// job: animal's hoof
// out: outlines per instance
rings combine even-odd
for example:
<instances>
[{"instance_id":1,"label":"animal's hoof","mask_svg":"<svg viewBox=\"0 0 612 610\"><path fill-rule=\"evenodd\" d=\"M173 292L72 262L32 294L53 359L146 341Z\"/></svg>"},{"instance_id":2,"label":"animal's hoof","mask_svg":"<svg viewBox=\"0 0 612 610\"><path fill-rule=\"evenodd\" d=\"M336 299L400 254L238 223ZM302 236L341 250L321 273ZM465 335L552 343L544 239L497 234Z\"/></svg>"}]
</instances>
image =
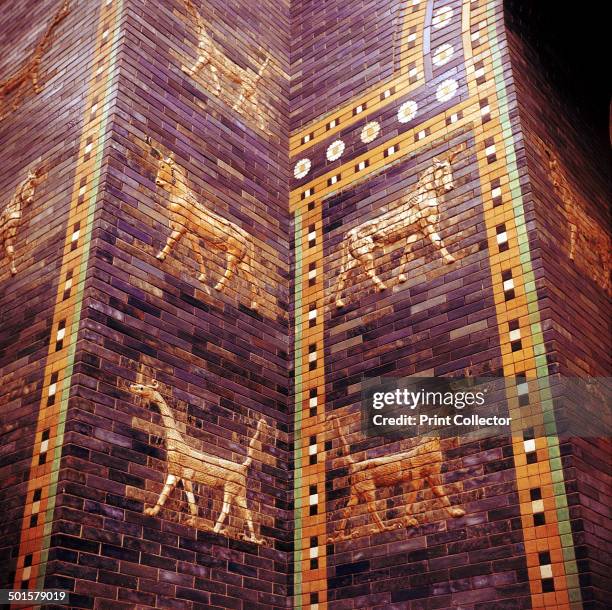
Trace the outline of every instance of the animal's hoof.
<instances>
[{"instance_id":1,"label":"animal's hoof","mask_svg":"<svg viewBox=\"0 0 612 610\"><path fill-rule=\"evenodd\" d=\"M465 511L463 509L459 508L455 508L451 509L451 515L453 518L457 518L461 517L465 515Z\"/></svg>"},{"instance_id":2,"label":"animal's hoof","mask_svg":"<svg viewBox=\"0 0 612 610\"><path fill-rule=\"evenodd\" d=\"M445 261L447 264L451 264L455 262L457 260L451 255L447 255L449 256L445 257Z\"/></svg>"},{"instance_id":3,"label":"animal's hoof","mask_svg":"<svg viewBox=\"0 0 612 610\"><path fill-rule=\"evenodd\" d=\"M17 269L15 268L11 268L11 275L13 275L13 276L17 274Z\"/></svg>"},{"instance_id":4,"label":"animal's hoof","mask_svg":"<svg viewBox=\"0 0 612 610\"><path fill-rule=\"evenodd\" d=\"M166 255L162 252L160 251L156 256L157 259L161 261L163 261L165 259Z\"/></svg>"},{"instance_id":5,"label":"animal's hoof","mask_svg":"<svg viewBox=\"0 0 612 610\"><path fill-rule=\"evenodd\" d=\"M186 516L185 521L186 525L193 526L195 525L195 516L192 515L187 517Z\"/></svg>"},{"instance_id":6,"label":"animal's hoof","mask_svg":"<svg viewBox=\"0 0 612 610\"><path fill-rule=\"evenodd\" d=\"M398 277L399 282L402 283L406 281L407 280L407 276L403 273L401 273Z\"/></svg>"},{"instance_id":7,"label":"animal's hoof","mask_svg":"<svg viewBox=\"0 0 612 610\"><path fill-rule=\"evenodd\" d=\"M406 528L412 527L416 527L418 525L418 521L414 518L410 518L406 520L405 525Z\"/></svg>"},{"instance_id":8,"label":"animal's hoof","mask_svg":"<svg viewBox=\"0 0 612 610\"><path fill-rule=\"evenodd\" d=\"M254 301L252 302L250 307L253 311L257 311L258 309L258 303Z\"/></svg>"},{"instance_id":9,"label":"animal's hoof","mask_svg":"<svg viewBox=\"0 0 612 610\"><path fill-rule=\"evenodd\" d=\"M150 516L154 516L157 514L155 510L155 508L145 508L144 513L145 515Z\"/></svg>"},{"instance_id":10,"label":"animal's hoof","mask_svg":"<svg viewBox=\"0 0 612 610\"><path fill-rule=\"evenodd\" d=\"M198 275L198 280L204 282L206 279L206 277L204 273L202 273Z\"/></svg>"},{"instance_id":11,"label":"animal's hoof","mask_svg":"<svg viewBox=\"0 0 612 610\"><path fill-rule=\"evenodd\" d=\"M377 284L376 288L378 292L382 292L382 291L386 290L387 287L386 284L382 283Z\"/></svg>"},{"instance_id":12,"label":"animal's hoof","mask_svg":"<svg viewBox=\"0 0 612 610\"><path fill-rule=\"evenodd\" d=\"M222 282L218 282L215 286L215 290L222 292L224 288L224 284Z\"/></svg>"},{"instance_id":13,"label":"animal's hoof","mask_svg":"<svg viewBox=\"0 0 612 610\"><path fill-rule=\"evenodd\" d=\"M336 300L336 306L337 308L341 308L345 306L345 304L344 300L340 299L337 299L339 300Z\"/></svg>"}]
</instances>

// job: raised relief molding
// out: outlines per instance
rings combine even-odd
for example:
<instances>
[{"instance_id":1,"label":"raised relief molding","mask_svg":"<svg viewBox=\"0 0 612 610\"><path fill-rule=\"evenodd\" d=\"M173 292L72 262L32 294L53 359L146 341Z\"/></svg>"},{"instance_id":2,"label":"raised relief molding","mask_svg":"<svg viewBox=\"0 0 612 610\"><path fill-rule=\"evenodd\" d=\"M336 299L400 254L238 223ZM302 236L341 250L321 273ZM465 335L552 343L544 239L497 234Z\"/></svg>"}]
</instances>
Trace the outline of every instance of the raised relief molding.
<instances>
[{"instance_id":1,"label":"raised relief molding","mask_svg":"<svg viewBox=\"0 0 612 610\"><path fill-rule=\"evenodd\" d=\"M259 107L258 90L259 83L270 62L269 54L256 72L242 68L226 56L218 47L208 32L206 23L191 0L186 0L186 4L194 19L198 37L198 56L196 62L190 67L182 66L183 72L193 77L199 74L204 67L208 67L211 76L215 94L222 99L236 111L255 121L260 129L264 130L266 126L264 119Z\"/></svg>"},{"instance_id":2,"label":"raised relief molding","mask_svg":"<svg viewBox=\"0 0 612 610\"><path fill-rule=\"evenodd\" d=\"M375 264L375 252L404 240L405 244L400 263L401 268L399 282L405 282L408 262L412 259L412 245L421 237L429 239L448 265L456 260L447 250L438 232L439 215L439 199L454 188L452 162L462 149L458 149L451 152L447 160L433 159L433 163L420 177L414 189L403 196L397 207L374 218L363 222L347 232L342 242L341 267L336 289L336 305L339 309L345 305L343 294L350 273L362 269L373 282L378 291L386 290L387 285L376 275Z\"/></svg>"},{"instance_id":3,"label":"raised relief molding","mask_svg":"<svg viewBox=\"0 0 612 610\"><path fill-rule=\"evenodd\" d=\"M30 82L33 90L37 94L41 92L42 88L39 84L39 73L42 57L52 43L52 35L55 29L71 11L68 0L64 1L38 42L30 57L15 74L0 83L0 97L2 105L0 109L0 121L10 113L6 108L6 97L14 93L14 98L11 107L11 111L15 111L23 102Z\"/></svg>"},{"instance_id":4,"label":"raised relief molding","mask_svg":"<svg viewBox=\"0 0 612 610\"><path fill-rule=\"evenodd\" d=\"M193 486L194 482L210 489L222 490L223 496L222 509L212 529L215 534L230 535L224 525L233 505L239 510L248 528L248 534L242 533L241 537L247 541L259 544L264 543L264 539L257 536L254 527L252 514L247 503L247 477L248 469L252 462L256 443L261 433L264 419L259 419L256 430L249 443L245 460L241 463L236 463L191 447L181 432L170 408L160 393L157 380L148 384L138 383L129 385L129 392L142 398L149 406L154 405L160 413L163 424L163 432L166 449L166 477L164 486L154 506L145 508L145 514L153 517L157 516L177 484L181 483L187 499L190 513L188 524L203 529L211 529L206 527L201 527Z\"/></svg>"},{"instance_id":5,"label":"raised relief molding","mask_svg":"<svg viewBox=\"0 0 612 610\"><path fill-rule=\"evenodd\" d=\"M251 293L250 309L257 310L261 294L259 282L254 273L253 266L255 247L252 237L240 227L214 212L199 201L187 185L186 170L175 163L172 155L165 155L153 145L151 139L147 138L151 153L157 161L156 185L165 190L169 196L170 227L172 232L161 251L157 254L157 258L163 261L184 235L189 239L200 268L199 280L206 281L206 267L199 241L201 240L211 249L226 254L226 267L222 276L215 286L216 291L223 292L231 278L241 271L249 285Z\"/></svg>"},{"instance_id":6,"label":"raised relief molding","mask_svg":"<svg viewBox=\"0 0 612 610\"><path fill-rule=\"evenodd\" d=\"M365 503L368 511L375 525L375 533L417 526L418 522L414 510L417 494L427 484L435 497L439 500L449 517L458 518L465 515L465 511L459 507L453 507L443 487L441 479L442 452L439 437L421 439L415 447L405 451L358 461L350 453L350 448L337 415L332 415L328 419L332 421L335 433L340 442L342 455L347 465L350 484L350 495L334 533L328 539L328 544L356 537L360 535L356 528L348 535L346 530L352 513L360 503ZM397 485L409 485L410 489L404 517L387 523L383 521L377 509L378 491L384 488L390 488Z\"/></svg>"},{"instance_id":7,"label":"raised relief molding","mask_svg":"<svg viewBox=\"0 0 612 610\"><path fill-rule=\"evenodd\" d=\"M23 210L33 202L36 188L42 179L42 170L39 168L33 171L29 171L26 179L21 182L18 186L9 202L0 214L0 245L9 261L10 271L13 276L17 273L17 269L15 261L15 240L22 223Z\"/></svg>"},{"instance_id":8,"label":"raised relief molding","mask_svg":"<svg viewBox=\"0 0 612 610\"><path fill-rule=\"evenodd\" d=\"M562 169L557 156L552 149L536 136L536 143L548 164L549 178L556 193L562 204L562 208L568 227L568 237L569 245L567 249L569 258L585 271L590 274L597 284L606 291L610 292L610 236L586 210L585 206L568 180L566 172Z\"/></svg>"}]
</instances>

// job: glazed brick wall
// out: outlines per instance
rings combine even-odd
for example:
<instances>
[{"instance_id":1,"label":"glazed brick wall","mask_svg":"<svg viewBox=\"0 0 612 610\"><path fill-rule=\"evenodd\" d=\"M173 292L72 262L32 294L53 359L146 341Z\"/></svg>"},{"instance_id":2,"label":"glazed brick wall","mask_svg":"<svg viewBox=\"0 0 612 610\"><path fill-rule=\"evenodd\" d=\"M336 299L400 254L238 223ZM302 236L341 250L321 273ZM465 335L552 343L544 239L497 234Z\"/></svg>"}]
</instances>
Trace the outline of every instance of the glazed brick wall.
<instances>
[{"instance_id":1,"label":"glazed brick wall","mask_svg":"<svg viewBox=\"0 0 612 610\"><path fill-rule=\"evenodd\" d=\"M340 0L326 0L323 6L316 0L291 2L291 129L296 130L311 121L319 118L355 96L391 76L394 68L394 59L398 45L390 44L392 40L398 41L401 3L390 0L360 0L356 2L344 2Z\"/></svg>"},{"instance_id":2,"label":"glazed brick wall","mask_svg":"<svg viewBox=\"0 0 612 610\"><path fill-rule=\"evenodd\" d=\"M0 587L11 588L23 512L55 302L78 142L82 124L82 111L89 75L93 64L91 43L96 31L96 8L93 3L84 3L78 12L72 11L55 31L52 44L44 55L40 66L39 81L44 90L35 96L29 87L23 103L15 111L11 111L14 94L3 96L0 103L8 114L0 123L0 155L2 170L0 177L0 209L9 202L18 184L26 178L28 171L42 165L44 169L43 181L37 188L34 202L25 208L16 242L17 275L11 276L3 249L0 262L0 503L3 507L0 519ZM32 50L60 5L56 0L36 0L16 4L4 2L0 8L0 47L3 51L0 61L1 80L15 73Z\"/></svg>"},{"instance_id":3,"label":"glazed brick wall","mask_svg":"<svg viewBox=\"0 0 612 610\"><path fill-rule=\"evenodd\" d=\"M256 69L267 51L273 63L261 82L265 132L180 70L195 59L196 34L182 0L154 3L125 0L115 102L107 126L110 141L104 153L100 197L97 204L45 586L71 590L75 607L280 608L292 604L293 485L291 385L292 220L287 204L292 166L287 156L289 134L390 77L396 65L399 16L395 2L298 2L233 0L197 3L219 47L240 66ZM405 159L324 199L322 224L324 288L319 298L325 321L325 411L342 414L354 458L384 455L411 446L364 439L356 415L362 376L456 375L472 364L480 372L501 370L500 344L508 340L496 323L474 130L449 126ZM51 168L25 218L18 244L19 275L9 279L4 260L0 261L0 374L2 507L0 573L9 576L14 567L56 290L70 189L85 90L93 64L87 51L97 28L94 4L80 3L57 33L57 42L45 56L41 70L51 78L44 93L32 98L0 125L3 161L0 194L7 201L30 164L41 157ZM326 545L328 608L529 608L530 594L511 440L502 438L445 445L442 478L452 503L466 509L466 517L453 521L440 513L440 504L422 496L429 520L416 527ZM527 142L518 163L551 371L600 373L609 369L602 337L605 296L563 258L561 216L548 213L555 200L537 153ZM143 508L154 504L163 483L166 455L158 413L127 391L130 382L157 380L182 432L199 448L240 463L259 416L266 424L249 473L248 502L264 546L236 539L244 524L231 509L229 538L187 526L185 494L177 487L157 518L144 516ZM377 270L390 289L378 295L363 274L353 276L341 311L333 306L341 240L348 229L378 214L414 185L418 174L458 143L466 147L453 165L455 188L441 203L441 233L458 262L447 268L433 247L418 241L406 284L397 284L398 250L377 258ZM252 234L257 247L256 270L264 295L259 314L248 309L248 287L239 276L222 295L211 289L223 268L222 256L208 251L208 279L201 283L189 242L181 242L162 264L154 258L169 233L164 194L154 185L155 165L145 137L150 136L188 170L190 188L217 211ZM604 608L607 489L610 485L596 467L609 456L605 443L586 439L563 444L563 460L583 593L589 608ZM512 112L514 138L546 121L563 145L581 148L579 134L523 103L544 80L529 49L511 31L510 40L516 88L511 85L510 55L503 53L503 67L512 105L518 98L521 113ZM14 48L0 66L14 65L34 39L25 23L42 23L56 5L49 1L2 9L13 25L2 32L1 48ZM338 454L338 439L331 433L326 441L325 513L331 535L350 490L347 472ZM220 510L219 496L197 487L200 520L214 521ZM385 519L403 515L401 490L390 489L378 505ZM438 115L434 88L418 91L419 121ZM595 317L576 312L570 297L574 281L597 310ZM599 197L599 169L580 167L564 155L575 176L585 171L593 202ZM355 127L339 133L348 143L344 157L366 152ZM459 62L433 71L433 87L447 74L463 78ZM372 522L362 506L350 523L359 530ZM377 117L386 132L395 121L396 106ZM447 38L461 49L460 32L453 26ZM324 161L311 170L317 176L334 165ZM318 145L321 159L331 139ZM554 96L541 94L540 107ZM591 213L605 223L596 205Z\"/></svg>"},{"instance_id":4,"label":"glazed brick wall","mask_svg":"<svg viewBox=\"0 0 612 610\"><path fill-rule=\"evenodd\" d=\"M64 492L56 510L47 585L71 589L83 607L268 608L285 606L290 521L287 466L288 420L288 294L287 126L288 20L286 5L272 1L255 14L248 2L204 3L200 8L218 44L239 64L257 69L264 50L274 57L261 95L262 111L270 115L270 134L260 132L180 70L195 59L196 35L183 2L148 4L130 0L124 7L126 19L120 65L118 108L109 125L112 140L107 187L95 220L78 355L68 419L60 479ZM259 417L266 421L248 477L248 503L265 546L236 539L245 524L233 506L229 520L233 538L190 527L183 522L187 507L182 489L176 489L156 519L142 514L145 504L154 505L164 481L166 453L157 413L128 392L128 383L156 378L182 432L196 448L241 463ZM189 186L218 213L247 230L256 242L255 272L262 285L263 301L257 314L248 308L249 292L243 279L232 280L224 296L211 289L224 268L221 256L207 251L209 278L198 282L194 256L186 240L174 249L163 264L154 258L170 231L162 192L154 187L155 163L144 137L149 136L189 172ZM195 485L201 518L214 523L221 509L221 496Z\"/></svg>"},{"instance_id":5,"label":"glazed brick wall","mask_svg":"<svg viewBox=\"0 0 612 610\"><path fill-rule=\"evenodd\" d=\"M359 409L363 377L459 375L472 364L477 371L501 372L500 336L495 313L474 135L470 127L457 130L451 125L432 135L432 143L374 174L323 198L322 208L324 288L317 298L317 310L325 311L325 415L339 415L355 462L408 449L414 443L365 438L360 428ZM418 498L427 515L416 527L372 534L372 520L364 505L354 508L349 524L358 537L327 545L327 607L334 610L360 608L491 608L528 608L531 603L511 438L501 437L476 442L465 439L444 446L442 478L452 503L467 510L465 518L449 519L427 493ZM393 14L397 4L361 2L328 2L314 11L309 1L292 4L292 130L297 130L393 75L393 38L398 25ZM406 284L398 283L400 248L376 257L376 272L389 288L379 294L364 272L354 273L345 292L346 307L335 308L341 246L351 228L386 211L416 184L417 177L431 165L435 156L443 158L458 144L465 148L453 166L455 189L442 199L440 233L457 262L447 267L436 250L422 240L416 242ZM316 178L369 149L359 140L361 126L376 118L385 137L408 128L396 123L400 101L381 112L366 114L363 121L332 135L303 156L314 156L311 172ZM333 534L349 496L350 482L345 460L338 456L339 440L328 425L326 446L325 517L328 535ZM444 77L465 78L459 60L433 70L433 81L405 96L417 102L419 122L424 122L442 111L433 92ZM401 488L379 489L378 509L384 521L404 516L406 499ZM459 26L450 26L450 31L434 34L434 44L452 43L461 55L462 41ZM338 137L347 143L341 160L324 161L327 146ZM527 217L527 231L535 231L533 213ZM509 59L504 56L505 77L509 80ZM458 11L458 3L444 3Z\"/></svg>"},{"instance_id":6,"label":"glazed brick wall","mask_svg":"<svg viewBox=\"0 0 612 610\"><path fill-rule=\"evenodd\" d=\"M545 142L555 154L584 214L603 234L610 229L610 180L609 149L564 88L558 77L549 75L549 51L542 49L529 26L530 14L527 8L519 9L511 2L506 12L508 38L529 175L528 194L537 218L537 245L543 271L538 288L545 313L545 336L550 372L568 376L607 377L610 373L610 294L584 265L584 252L578 250L574 261L569 258L570 241L568 221L561 202L551 183L547 157L538 145L538 139ZM612 448L609 438L597 438L596 433L588 437L571 437L563 446L564 464L569 490L569 501L585 609L607 607L611 590L607 562L611 537L609 515L611 480L608 469L600 467L612 460ZM596 406L588 415L596 423L601 416Z\"/></svg>"}]
</instances>

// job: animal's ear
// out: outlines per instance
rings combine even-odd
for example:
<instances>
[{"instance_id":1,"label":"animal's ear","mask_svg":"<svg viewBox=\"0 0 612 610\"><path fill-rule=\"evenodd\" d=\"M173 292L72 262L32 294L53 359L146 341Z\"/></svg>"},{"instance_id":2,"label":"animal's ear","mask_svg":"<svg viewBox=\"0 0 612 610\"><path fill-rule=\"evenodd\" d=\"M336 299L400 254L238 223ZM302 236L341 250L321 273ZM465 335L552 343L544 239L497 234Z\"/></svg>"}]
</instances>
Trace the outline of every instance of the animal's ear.
<instances>
[{"instance_id":1,"label":"animal's ear","mask_svg":"<svg viewBox=\"0 0 612 610\"><path fill-rule=\"evenodd\" d=\"M157 380L153 380L151 384L151 386L153 389L157 389L159 386L158 382Z\"/></svg>"},{"instance_id":2,"label":"animal's ear","mask_svg":"<svg viewBox=\"0 0 612 610\"><path fill-rule=\"evenodd\" d=\"M146 142L149 146L150 148L150 152L154 157L158 159L162 159L163 157L162 153L153 145L151 138L148 135L146 138Z\"/></svg>"}]
</instances>

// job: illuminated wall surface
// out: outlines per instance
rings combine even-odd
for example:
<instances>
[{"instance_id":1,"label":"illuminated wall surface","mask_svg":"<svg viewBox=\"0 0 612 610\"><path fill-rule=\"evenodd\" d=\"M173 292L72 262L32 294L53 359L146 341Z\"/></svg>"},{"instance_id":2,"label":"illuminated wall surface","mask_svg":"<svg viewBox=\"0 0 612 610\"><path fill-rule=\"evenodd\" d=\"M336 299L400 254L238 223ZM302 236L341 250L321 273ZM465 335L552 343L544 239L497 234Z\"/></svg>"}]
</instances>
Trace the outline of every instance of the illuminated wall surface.
<instances>
[{"instance_id":1,"label":"illuminated wall surface","mask_svg":"<svg viewBox=\"0 0 612 610\"><path fill-rule=\"evenodd\" d=\"M74 608L421 609L609 608L610 439L558 436L550 387L551 375L606 377L610 372L608 186L579 121L551 89L518 19L505 15L502 0L209 0L69 0L30 0L0 5L0 459L0 589L67 589ZM362 493L343 451L355 462L409 451L414 442L366 438L360 430L359 409L363 377L461 375L466 369L518 381L507 391L511 433L481 440L451 438L430 455L441 498L427 484L413 490L404 479ZM385 221L410 196L436 199L438 218L422 223L419 237L398 239ZM386 230L385 252L371 245Z\"/></svg>"}]
</instances>

